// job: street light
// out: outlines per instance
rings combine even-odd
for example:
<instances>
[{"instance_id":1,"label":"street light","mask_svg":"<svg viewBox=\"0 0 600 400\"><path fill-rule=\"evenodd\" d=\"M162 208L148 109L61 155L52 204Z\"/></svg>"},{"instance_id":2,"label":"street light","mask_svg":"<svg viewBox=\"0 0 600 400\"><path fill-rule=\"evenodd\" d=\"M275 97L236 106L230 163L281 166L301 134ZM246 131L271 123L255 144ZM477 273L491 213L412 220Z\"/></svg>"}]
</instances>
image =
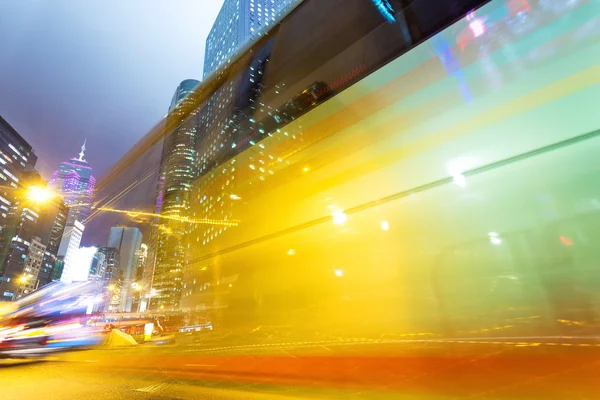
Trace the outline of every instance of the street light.
<instances>
[{"instance_id":1,"label":"street light","mask_svg":"<svg viewBox=\"0 0 600 400\"><path fill-rule=\"evenodd\" d=\"M35 186L31 186L27 189L27 193L26 195L27 199L36 203L46 203L55 196L55 193L48 189L43 187Z\"/></svg>"},{"instance_id":2,"label":"street light","mask_svg":"<svg viewBox=\"0 0 600 400\"><path fill-rule=\"evenodd\" d=\"M22 275L24 276L21 276L18 280L19 283L24 284L28 281L28 277L26 275Z\"/></svg>"}]
</instances>

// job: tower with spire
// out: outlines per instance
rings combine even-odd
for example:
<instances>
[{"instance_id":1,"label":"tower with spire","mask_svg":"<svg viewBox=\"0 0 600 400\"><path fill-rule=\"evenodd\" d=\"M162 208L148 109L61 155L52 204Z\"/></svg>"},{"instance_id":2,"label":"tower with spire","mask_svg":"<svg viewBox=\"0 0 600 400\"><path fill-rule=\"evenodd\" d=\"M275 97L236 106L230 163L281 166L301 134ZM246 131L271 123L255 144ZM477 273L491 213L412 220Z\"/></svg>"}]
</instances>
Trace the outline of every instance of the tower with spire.
<instances>
[{"instance_id":1,"label":"tower with spire","mask_svg":"<svg viewBox=\"0 0 600 400\"><path fill-rule=\"evenodd\" d=\"M92 173L92 169L85 159L86 141L83 142L79 156L60 163L58 170L53 173L49 184L49 187L62 196L66 205L69 207L69 211L65 229L66 233L78 229L73 227L84 226L90 213L96 181ZM58 256L65 256L69 245L70 235L65 234L59 247Z\"/></svg>"},{"instance_id":2,"label":"tower with spire","mask_svg":"<svg viewBox=\"0 0 600 400\"><path fill-rule=\"evenodd\" d=\"M86 149L86 145L87 139L85 139L81 149L81 152L79 153L79 157L78 161L85 161L84 158L85 151Z\"/></svg>"}]
</instances>

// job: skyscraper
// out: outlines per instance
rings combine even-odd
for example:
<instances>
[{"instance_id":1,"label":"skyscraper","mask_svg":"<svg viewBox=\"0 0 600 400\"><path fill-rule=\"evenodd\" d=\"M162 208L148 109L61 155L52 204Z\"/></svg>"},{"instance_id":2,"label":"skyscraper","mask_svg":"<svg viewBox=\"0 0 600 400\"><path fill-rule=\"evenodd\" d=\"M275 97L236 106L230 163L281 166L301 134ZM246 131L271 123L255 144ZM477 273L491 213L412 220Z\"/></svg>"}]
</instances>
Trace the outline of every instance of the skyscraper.
<instances>
[{"instance_id":1,"label":"skyscraper","mask_svg":"<svg viewBox=\"0 0 600 400\"><path fill-rule=\"evenodd\" d=\"M119 311L131 311L133 292L132 285L135 281L137 271L139 252L142 240L142 235L138 228L132 227L112 227L110 233L107 247L115 248L119 249L120 259L120 270L123 275L123 285L119 307Z\"/></svg>"},{"instance_id":2,"label":"skyscraper","mask_svg":"<svg viewBox=\"0 0 600 400\"><path fill-rule=\"evenodd\" d=\"M120 269L120 256L118 248L104 247L98 248L98 253L104 254L104 260L105 268L103 277L107 288L107 297L104 302L103 307L104 311L117 311L120 303L120 297L122 286L123 286L122 273Z\"/></svg>"},{"instance_id":3,"label":"skyscraper","mask_svg":"<svg viewBox=\"0 0 600 400\"><path fill-rule=\"evenodd\" d=\"M85 227L79 221L75 220L73 226L66 226L61 243L61 249L64 242L66 246L64 253L64 265L60 280L68 283L79 280L84 274L85 269L86 279L89 272L89 264L87 267L80 264L79 255L79 248Z\"/></svg>"},{"instance_id":4,"label":"skyscraper","mask_svg":"<svg viewBox=\"0 0 600 400\"><path fill-rule=\"evenodd\" d=\"M59 273L57 265L60 261L57 257L59 247L65 228L69 210L62 200L56 199L51 204L47 204L43 207L40 224L40 236L43 242L46 246L39 275L38 276L40 288L53 280L53 275L55 271L59 278L62 271Z\"/></svg>"},{"instance_id":5,"label":"skyscraper","mask_svg":"<svg viewBox=\"0 0 600 400\"><path fill-rule=\"evenodd\" d=\"M206 40L206 49L204 67L204 78L216 70L220 65L227 61L238 48L272 26L278 18L295 4L297 0L225 0L221 9Z\"/></svg>"},{"instance_id":6,"label":"skyscraper","mask_svg":"<svg viewBox=\"0 0 600 400\"><path fill-rule=\"evenodd\" d=\"M7 258L13 243L14 232L20 220L20 213L17 209L18 195L17 188L22 187L22 177L26 171L33 171L37 158L31 146L7 121L0 117L0 243L0 299L9 300L13 298L14 294L13 280L20 271L7 271ZM8 297L3 297L6 291Z\"/></svg>"},{"instance_id":7,"label":"skyscraper","mask_svg":"<svg viewBox=\"0 0 600 400\"><path fill-rule=\"evenodd\" d=\"M19 284L15 299L23 296L38 288L40 282L38 277L40 271L45 250L46 250L46 245L44 245L39 237L33 237L28 247L28 251L24 262L23 273L19 281Z\"/></svg>"},{"instance_id":8,"label":"skyscraper","mask_svg":"<svg viewBox=\"0 0 600 400\"><path fill-rule=\"evenodd\" d=\"M181 82L178 86L172 98L169 110L171 110L179 103L185 99L188 94L192 92L195 87L200 83L198 80L192 79L186 79Z\"/></svg>"},{"instance_id":9,"label":"skyscraper","mask_svg":"<svg viewBox=\"0 0 600 400\"><path fill-rule=\"evenodd\" d=\"M76 267L73 263L77 258L75 253L79 247L85 226L85 223L90 211L95 185L95 179L92 174L92 169L84 158L86 147L85 140L78 158L72 158L65 162L60 163L59 169L53 173L50 182L49 187L61 195L65 204L69 207L68 214L63 234L58 248L57 257L64 258L64 266L63 275L65 272L72 273L71 269ZM72 277L68 276L60 279L69 281Z\"/></svg>"},{"instance_id":10,"label":"skyscraper","mask_svg":"<svg viewBox=\"0 0 600 400\"><path fill-rule=\"evenodd\" d=\"M196 176L196 158L195 143L198 130L197 120L194 115L167 136L164 141L157 193L156 212L162 216L154 221L150 244L150 257L152 261L142 277L145 286L150 286L158 292L154 303L157 307L164 306L171 308L177 305L180 290L184 256L182 235L186 234L187 224L177 219L185 216L185 212L189 207L189 194L192 182ZM186 97L200 81L188 79L181 82L176 89L169 108L172 113L177 113L176 105L186 101Z\"/></svg>"},{"instance_id":11,"label":"skyscraper","mask_svg":"<svg viewBox=\"0 0 600 400\"><path fill-rule=\"evenodd\" d=\"M1 255L1 266L3 278L0 282L0 299L7 300L13 300L17 292L21 294L38 286L37 282L39 270L39 266L37 262L33 265L29 265L27 272L28 256L37 257L38 253L31 248L33 243L40 243L39 232L39 223L43 208L37 203L29 200L21 194L13 197L13 205L10 210L6 225L2 232L4 245ZM19 185L26 187L46 184L35 171L26 171L21 174Z\"/></svg>"},{"instance_id":12,"label":"skyscraper","mask_svg":"<svg viewBox=\"0 0 600 400\"><path fill-rule=\"evenodd\" d=\"M85 141L79 154L79 158L71 158L70 160L60 163L59 169L52 174L49 186L63 197L65 203L69 208L69 214L67 220L67 226L74 226L74 221L78 221L84 225L90 211L96 180L92 174L92 169L84 158L86 147Z\"/></svg>"},{"instance_id":13,"label":"skyscraper","mask_svg":"<svg viewBox=\"0 0 600 400\"><path fill-rule=\"evenodd\" d=\"M133 297L132 311L145 311L147 307L147 301L144 294L149 292L150 285L147 286L144 281L144 275L148 258L148 244L142 243L139 250L138 255L138 262L136 276L135 281L137 293Z\"/></svg>"},{"instance_id":14,"label":"skyscraper","mask_svg":"<svg viewBox=\"0 0 600 400\"><path fill-rule=\"evenodd\" d=\"M105 264L104 279L110 283L114 283L120 279L119 275L120 269L120 256L118 248L106 247L99 247L97 252L105 254Z\"/></svg>"},{"instance_id":15,"label":"skyscraper","mask_svg":"<svg viewBox=\"0 0 600 400\"><path fill-rule=\"evenodd\" d=\"M97 250L93 257L90 269L90 277L95 278L93 279L103 280L106 272L106 254L97 248Z\"/></svg>"}]
</instances>

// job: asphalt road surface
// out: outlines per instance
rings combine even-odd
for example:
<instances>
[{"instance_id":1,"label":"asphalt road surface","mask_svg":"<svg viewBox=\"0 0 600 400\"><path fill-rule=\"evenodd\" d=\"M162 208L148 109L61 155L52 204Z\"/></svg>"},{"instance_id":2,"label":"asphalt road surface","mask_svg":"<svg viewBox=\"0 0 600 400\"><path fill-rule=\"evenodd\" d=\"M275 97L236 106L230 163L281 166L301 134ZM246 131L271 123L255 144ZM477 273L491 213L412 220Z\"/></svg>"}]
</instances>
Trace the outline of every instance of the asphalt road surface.
<instances>
[{"instance_id":1,"label":"asphalt road surface","mask_svg":"<svg viewBox=\"0 0 600 400\"><path fill-rule=\"evenodd\" d=\"M282 394L254 392L230 388L211 387L210 385L194 384L156 375L148 376L138 373L125 373L94 368L90 359L87 363L47 361L41 362L4 362L0 370L0 398L4 400L27 400L31 399L48 400L120 399L137 400L207 399L282 399L291 398Z\"/></svg>"},{"instance_id":2,"label":"asphalt road surface","mask_svg":"<svg viewBox=\"0 0 600 400\"><path fill-rule=\"evenodd\" d=\"M0 361L0 400L106 399L146 399L161 400L184 399L411 399L425 400L474 399L550 399L591 400L600 398L600 387L597 383L600 372L600 342L587 339L583 340L513 338L489 340L432 340L396 342L296 343L218 347L179 346L141 347L117 350L88 350L55 355L42 361Z\"/></svg>"}]
</instances>

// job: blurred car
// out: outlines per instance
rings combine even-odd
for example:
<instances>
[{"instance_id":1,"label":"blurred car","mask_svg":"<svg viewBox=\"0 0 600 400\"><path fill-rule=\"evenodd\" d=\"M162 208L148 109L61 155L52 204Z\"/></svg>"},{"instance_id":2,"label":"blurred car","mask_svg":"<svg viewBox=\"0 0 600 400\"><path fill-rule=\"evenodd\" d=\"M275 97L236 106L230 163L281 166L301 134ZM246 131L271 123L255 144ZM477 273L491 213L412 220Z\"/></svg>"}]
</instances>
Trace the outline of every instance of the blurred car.
<instances>
[{"instance_id":1,"label":"blurred car","mask_svg":"<svg viewBox=\"0 0 600 400\"><path fill-rule=\"evenodd\" d=\"M9 325L0 328L0 357L5 358L28 357L40 355L47 352L46 347L48 342L49 334L44 330L45 325L44 321L24 321Z\"/></svg>"},{"instance_id":2,"label":"blurred car","mask_svg":"<svg viewBox=\"0 0 600 400\"><path fill-rule=\"evenodd\" d=\"M15 302L4 306L0 312L0 357L34 357L49 353L99 344L102 340L102 329L86 323L89 317L87 311L97 295L99 289L97 284L90 282L82 282L71 284L65 284L59 282L49 285Z\"/></svg>"}]
</instances>

